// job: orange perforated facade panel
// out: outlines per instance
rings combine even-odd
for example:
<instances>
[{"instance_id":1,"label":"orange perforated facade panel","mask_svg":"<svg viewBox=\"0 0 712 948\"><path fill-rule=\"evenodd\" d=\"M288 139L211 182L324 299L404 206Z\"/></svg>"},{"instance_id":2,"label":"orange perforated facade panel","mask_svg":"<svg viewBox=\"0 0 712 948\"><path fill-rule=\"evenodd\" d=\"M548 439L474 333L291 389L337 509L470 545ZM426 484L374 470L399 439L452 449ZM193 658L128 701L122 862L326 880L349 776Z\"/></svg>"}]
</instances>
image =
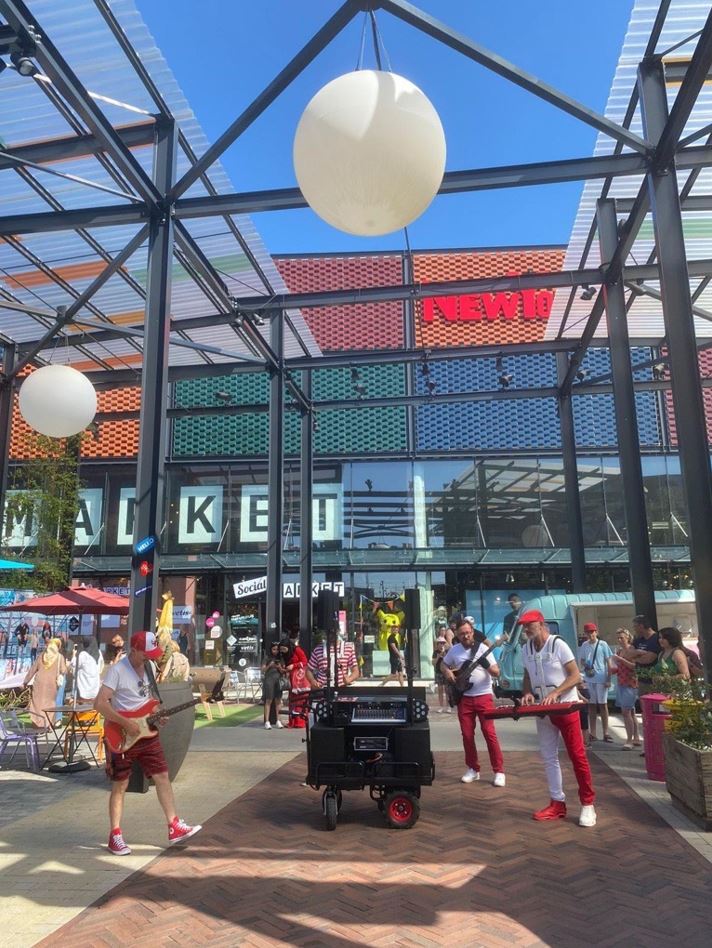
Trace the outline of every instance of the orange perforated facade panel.
<instances>
[{"instance_id":1,"label":"orange perforated facade panel","mask_svg":"<svg viewBox=\"0 0 712 948\"><path fill-rule=\"evenodd\" d=\"M138 452L139 434L139 419L122 420L101 422L95 435L87 431L83 437L81 455L83 459L104 458L135 458ZM16 397L11 432L10 457L14 460L28 460L39 456L32 431L22 418L18 410ZM136 387L98 391L98 412L137 411L140 404L140 389Z\"/></svg>"}]
</instances>

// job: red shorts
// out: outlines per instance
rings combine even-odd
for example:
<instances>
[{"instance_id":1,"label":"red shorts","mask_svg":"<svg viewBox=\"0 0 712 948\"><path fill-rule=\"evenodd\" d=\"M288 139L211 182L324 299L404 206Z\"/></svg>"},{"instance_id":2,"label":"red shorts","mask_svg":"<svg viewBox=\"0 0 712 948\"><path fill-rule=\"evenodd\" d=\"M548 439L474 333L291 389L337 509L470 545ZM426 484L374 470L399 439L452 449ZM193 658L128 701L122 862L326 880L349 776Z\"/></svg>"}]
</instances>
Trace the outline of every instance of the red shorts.
<instances>
[{"instance_id":1,"label":"red shorts","mask_svg":"<svg viewBox=\"0 0 712 948\"><path fill-rule=\"evenodd\" d=\"M122 781L128 779L131 773L133 761L138 762L146 777L149 778L168 771L168 767L159 737L154 737L140 740L124 753L116 753L110 752L107 756L107 773L112 781Z\"/></svg>"}]
</instances>

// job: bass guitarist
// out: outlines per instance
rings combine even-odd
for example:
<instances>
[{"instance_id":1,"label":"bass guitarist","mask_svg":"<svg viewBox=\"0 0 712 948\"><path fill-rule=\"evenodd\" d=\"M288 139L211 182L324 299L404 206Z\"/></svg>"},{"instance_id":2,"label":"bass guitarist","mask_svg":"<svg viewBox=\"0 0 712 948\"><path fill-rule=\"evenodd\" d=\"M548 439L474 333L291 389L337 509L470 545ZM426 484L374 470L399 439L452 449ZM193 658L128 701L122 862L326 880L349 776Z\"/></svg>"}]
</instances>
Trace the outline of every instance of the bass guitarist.
<instances>
[{"instance_id":1,"label":"bass guitarist","mask_svg":"<svg viewBox=\"0 0 712 948\"><path fill-rule=\"evenodd\" d=\"M133 761L137 761L146 776L153 779L158 799L168 824L168 844L172 845L192 836L201 829L200 825L190 826L177 817L172 786L168 774L168 768L159 737L157 733L138 741L126 751L119 753L112 752L107 745L107 772L112 782L109 804L110 828L108 850L115 855L129 855L131 851L124 841L121 826L125 793L129 782ZM129 736L139 735L141 729L133 718L123 716L121 712L135 712L152 699L152 684L155 680L149 663L163 655L152 632L137 632L131 636L129 654L108 669L93 706L107 720L119 724Z\"/></svg>"},{"instance_id":2,"label":"bass guitarist","mask_svg":"<svg viewBox=\"0 0 712 948\"><path fill-rule=\"evenodd\" d=\"M503 758L493 720L483 718L483 713L494 708L493 679L499 675L499 668L493 659L485 657L489 647L482 641L475 642L476 633L472 623L465 618L458 622L456 630L458 641L443 658L440 667L443 677L450 687L451 694L461 692L457 707L467 770L460 780L464 783L471 783L480 779L480 768L475 741L475 730L478 719L486 743L493 772L493 785L504 788L506 782Z\"/></svg>"}]
</instances>

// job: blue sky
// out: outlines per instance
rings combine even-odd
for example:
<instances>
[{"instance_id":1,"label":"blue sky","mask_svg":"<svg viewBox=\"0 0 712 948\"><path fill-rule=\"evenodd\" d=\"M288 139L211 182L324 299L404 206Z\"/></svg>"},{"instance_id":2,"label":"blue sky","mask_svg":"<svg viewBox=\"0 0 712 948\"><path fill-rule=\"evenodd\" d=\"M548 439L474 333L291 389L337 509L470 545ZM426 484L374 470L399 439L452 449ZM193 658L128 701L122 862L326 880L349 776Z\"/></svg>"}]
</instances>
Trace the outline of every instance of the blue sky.
<instances>
[{"instance_id":1,"label":"blue sky","mask_svg":"<svg viewBox=\"0 0 712 948\"><path fill-rule=\"evenodd\" d=\"M214 140L278 72L340 5L338 0L232 0L170 0L137 0L138 6L210 140ZM376 16L392 69L414 81L430 98L443 120L448 146L447 171L591 155L597 132L381 11ZM447 24L601 113L604 109L632 6L632 0L499 0L420 0L418 6ZM543 188L513 189L437 198L423 216L408 228L413 248L469 247L567 243L582 186L577 183ZM236 190L295 186L291 155L293 134L301 112L314 93L329 80L356 67L363 19L361 14L222 157ZM253 219L269 250L275 253L403 249L402 232L368 240L343 234L322 222L309 210L256 214ZM370 43L364 65L374 65Z\"/></svg>"}]
</instances>

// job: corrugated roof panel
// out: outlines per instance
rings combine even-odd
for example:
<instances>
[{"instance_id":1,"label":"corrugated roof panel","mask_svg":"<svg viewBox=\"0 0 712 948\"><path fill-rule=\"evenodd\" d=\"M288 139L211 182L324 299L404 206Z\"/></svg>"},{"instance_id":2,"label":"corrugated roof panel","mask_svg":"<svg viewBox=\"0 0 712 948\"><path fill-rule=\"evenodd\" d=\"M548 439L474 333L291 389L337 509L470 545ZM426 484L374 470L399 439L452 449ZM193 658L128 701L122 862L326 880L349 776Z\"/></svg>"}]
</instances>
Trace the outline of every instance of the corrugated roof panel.
<instances>
[{"instance_id":1,"label":"corrugated roof panel","mask_svg":"<svg viewBox=\"0 0 712 948\"><path fill-rule=\"evenodd\" d=\"M158 109L91 0L36 0L31 5L32 14L116 127L143 120ZM23 78L8 68L0 88L0 135L7 146L72 134L73 126L59 114L46 95L47 83ZM116 0L111 8L179 124L192 150L201 155L209 144L163 56L157 48L132 0ZM205 254L220 269L231 296L269 293L222 217L188 222L187 228ZM82 236L73 232L22 235L22 246L81 293L103 268L102 258ZM45 275L7 243L0 243L0 287L14 299L35 307L50 308L71 303L75 297ZM66 209L128 203L124 197L31 169L28 173ZM7 215L48 211L51 207L14 170L0 172L0 201ZM174 319L218 312L177 261L174 268L171 309ZM115 275L91 301L105 315L125 324L125 314L142 308L141 294ZM240 214L232 218L275 292L286 292L286 287L250 219ZM123 190L95 155L55 163L52 167L112 189ZM42 330L37 321L21 314L0 311L1 332L21 342L40 337ZM132 227L95 228L89 235L113 256L120 251L137 231ZM127 263L124 271L145 288L147 251L144 245ZM244 348L229 326L211 329L211 343L239 350ZM218 162L208 172L218 194L236 190ZM300 313L294 313L293 320L311 353L320 351ZM153 149L145 146L131 150L139 165L150 175ZM128 349L135 353L136 345L112 340L102 344L102 351L119 355ZM171 363L199 362L197 353L171 347ZM178 176L189 168L189 160L181 149L178 158ZM286 347L289 354L302 351L287 331ZM190 194L206 194L206 186L199 180L190 190ZM85 310L83 314L100 322L100 316ZM70 357L83 361L82 351ZM51 358L51 347L41 356ZM191 333L199 341L199 330Z\"/></svg>"},{"instance_id":2,"label":"corrugated roof panel","mask_svg":"<svg viewBox=\"0 0 712 948\"><path fill-rule=\"evenodd\" d=\"M637 81L637 67L644 53L659 5L648 0L636 0L605 111L609 119L622 123L631 93ZM672 0L656 50L662 53L702 28L709 13L709 3L686 0ZM578 269L602 187L601 181L588 181L584 187L563 266L567 269ZM665 335L661 303L648 297L637 296L628 314L629 332L632 339ZM684 211L683 224L688 259L712 258L712 212L695 213ZM712 87L708 84L703 87L682 136L686 136L712 122ZM646 264L655 249L652 218L649 214L641 228L628 260L629 264ZM586 323L593 303L581 299L577 292L562 334L566 337L579 337ZM608 196L619 199L635 197L644 179L639 176L614 178ZM552 314L547 326L546 338L555 338L559 333L570 292L559 290L556 295ZM692 194L712 194L712 169L705 168L699 176ZM615 144L609 137L599 134L594 155L612 154ZM697 41L696 37L672 53L674 60L690 59ZM600 262L598 243L595 239L586 262L586 267L597 267ZM696 318L696 330L700 336L712 336L712 323ZM630 126L635 133L642 135L642 121L639 107ZM679 84L669 84L668 100L671 107L679 89ZM681 189L692 172L678 172L678 184ZM599 324L596 335L600 337L608 335L604 318ZM703 298L712 306L712 294L704 293L698 303L704 307Z\"/></svg>"}]
</instances>

